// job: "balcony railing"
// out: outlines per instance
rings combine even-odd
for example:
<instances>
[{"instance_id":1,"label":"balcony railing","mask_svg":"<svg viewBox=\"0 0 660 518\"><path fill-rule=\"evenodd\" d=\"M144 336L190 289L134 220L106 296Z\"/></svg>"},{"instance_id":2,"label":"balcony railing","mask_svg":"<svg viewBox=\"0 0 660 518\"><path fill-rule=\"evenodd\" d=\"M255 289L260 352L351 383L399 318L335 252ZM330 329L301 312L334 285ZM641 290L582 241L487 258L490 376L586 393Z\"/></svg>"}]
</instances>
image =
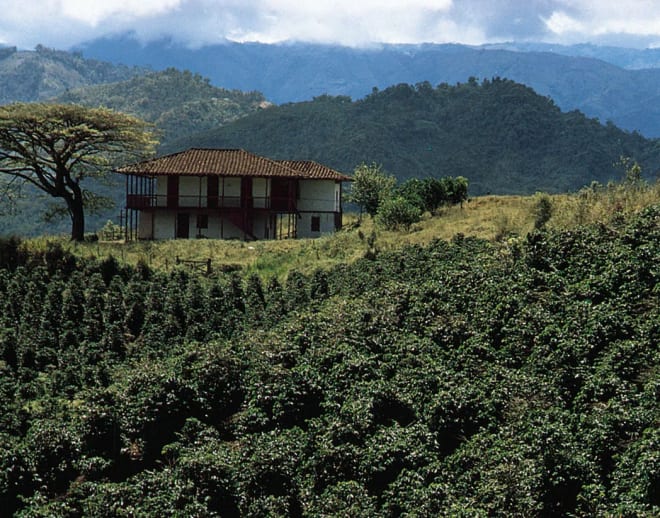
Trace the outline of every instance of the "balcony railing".
<instances>
[{"instance_id":1,"label":"balcony railing","mask_svg":"<svg viewBox=\"0 0 660 518\"><path fill-rule=\"evenodd\" d=\"M155 208L225 209L238 208L248 208L292 211L296 211L296 200L288 197L256 197L242 198L238 196L215 196L181 195L175 197L164 195L127 194L126 208L141 210Z\"/></svg>"}]
</instances>

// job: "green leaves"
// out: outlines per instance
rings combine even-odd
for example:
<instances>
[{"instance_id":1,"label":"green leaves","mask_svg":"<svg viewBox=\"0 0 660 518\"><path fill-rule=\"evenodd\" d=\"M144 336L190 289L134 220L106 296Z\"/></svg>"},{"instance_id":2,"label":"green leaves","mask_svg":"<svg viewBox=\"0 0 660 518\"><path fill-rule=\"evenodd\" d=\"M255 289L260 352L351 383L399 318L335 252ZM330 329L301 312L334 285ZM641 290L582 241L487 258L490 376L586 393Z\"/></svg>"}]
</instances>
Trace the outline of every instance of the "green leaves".
<instances>
[{"instance_id":1,"label":"green leaves","mask_svg":"<svg viewBox=\"0 0 660 518\"><path fill-rule=\"evenodd\" d=\"M362 163L356 167L353 173L349 200L358 206L372 217L376 215L379 207L391 194L396 184L395 177L388 175L382 170L380 165L374 164L369 165Z\"/></svg>"},{"instance_id":2,"label":"green leaves","mask_svg":"<svg viewBox=\"0 0 660 518\"><path fill-rule=\"evenodd\" d=\"M234 273L207 279L178 269L169 274L125 266L110 257L100 262L75 258L55 247L31 255L15 242L0 242L0 502L11 512L39 515L78 514L285 515L353 514L384 515L529 515L658 514L658 371L660 363L659 207L653 207L608 226L603 224L559 232L548 229L532 232L509 261L502 261L497 244L465 237L391 250L309 276L294 271L284 284Z\"/></svg>"}]
</instances>

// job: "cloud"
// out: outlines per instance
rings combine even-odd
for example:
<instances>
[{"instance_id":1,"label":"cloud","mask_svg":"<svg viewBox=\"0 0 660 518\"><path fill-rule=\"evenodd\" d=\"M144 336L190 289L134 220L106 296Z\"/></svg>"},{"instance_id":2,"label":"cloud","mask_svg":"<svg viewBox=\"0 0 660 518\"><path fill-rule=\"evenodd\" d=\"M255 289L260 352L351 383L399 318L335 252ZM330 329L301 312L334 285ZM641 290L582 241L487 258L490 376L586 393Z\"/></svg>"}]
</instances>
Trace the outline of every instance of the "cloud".
<instances>
[{"instance_id":1,"label":"cloud","mask_svg":"<svg viewBox=\"0 0 660 518\"><path fill-rule=\"evenodd\" d=\"M648 37L649 43L660 36L660 4L655 0L632 0L622 1L602 0L595 2L588 0L575 0L571 1L557 2L555 8L549 17L544 18L544 22L550 33L558 39L564 39L568 42L589 40L608 39L627 36L638 37Z\"/></svg>"},{"instance_id":2,"label":"cloud","mask_svg":"<svg viewBox=\"0 0 660 518\"><path fill-rule=\"evenodd\" d=\"M449 30L456 31L456 27L446 24L443 17L452 5L451 0L409 0L405 2L398 0L336 0L332 2L303 2L288 0L265 0L255 3L258 8L253 11L255 23L241 31L236 29L229 37L240 40L280 41L290 39L310 41L325 41L337 43L358 44L373 42L405 42L439 38L441 32Z\"/></svg>"},{"instance_id":3,"label":"cloud","mask_svg":"<svg viewBox=\"0 0 660 518\"><path fill-rule=\"evenodd\" d=\"M226 40L271 42L293 40L363 45L372 42L457 42L474 44L499 41L548 41L564 43L612 39L625 36L650 44L660 42L660 3L656 0L470 0L335 0L322 1L275 0L54 0L0 0L0 41L24 48L32 48L38 43L57 48L66 48L89 39L120 33L132 32L145 41L166 36L193 46Z\"/></svg>"},{"instance_id":4,"label":"cloud","mask_svg":"<svg viewBox=\"0 0 660 518\"><path fill-rule=\"evenodd\" d=\"M105 20L117 18L127 21L148 17L163 13L171 12L182 4L182 0L119 0L96 2L88 0L60 0L59 6L64 17L95 27Z\"/></svg>"}]
</instances>

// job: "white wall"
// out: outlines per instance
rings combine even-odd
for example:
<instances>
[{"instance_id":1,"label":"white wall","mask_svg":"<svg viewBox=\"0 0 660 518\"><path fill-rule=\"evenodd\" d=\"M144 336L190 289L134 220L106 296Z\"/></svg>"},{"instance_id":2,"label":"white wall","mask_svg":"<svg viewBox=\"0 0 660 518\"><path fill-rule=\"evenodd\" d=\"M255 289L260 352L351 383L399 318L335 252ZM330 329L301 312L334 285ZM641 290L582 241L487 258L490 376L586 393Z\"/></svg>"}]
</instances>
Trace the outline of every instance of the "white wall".
<instances>
[{"instance_id":1,"label":"white wall","mask_svg":"<svg viewBox=\"0 0 660 518\"><path fill-rule=\"evenodd\" d=\"M302 213L297 225L297 237L304 238L308 238L319 237L321 234L330 233L335 230L334 223L334 213ZM316 232L311 231L312 217L319 217L320 221L320 230Z\"/></svg>"},{"instance_id":2,"label":"white wall","mask_svg":"<svg viewBox=\"0 0 660 518\"><path fill-rule=\"evenodd\" d=\"M332 180L299 180L299 192L300 194L297 205L299 211L324 211L333 212L337 210L336 205L336 183Z\"/></svg>"},{"instance_id":3,"label":"white wall","mask_svg":"<svg viewBox=\"0 0 660 518\"><path fill-rule=\"evenodd\" d=\"M157 206L162 207L167 206L167 176L160 176L156 177L155 186L155 193L157 197Z\"/></svg>"},{"instance_id":4,"label":"white wall","mask_svg":"<svg viewBox=\"0 0 660 518\"><path fill-rule=\"evenodd\" d=\"M240 207L241 183L241 177L226 177L224 178L220 178L220 196L223 196L223 182L224 184L224 191L225 201L224 199L225 206L234 207ZM230 197L230 199L226 198Z\"/></svg>"},{"instance_id":5,"label":"white wall","mask_svg":"<svg viewBox=\"0 0 660 518\"><path fill-rule=\"evenodd\" d=\"M152 231L153 213L145 211L141 211L139 215L138 232L138 239L153 239Z\"/></svg>"},{"instance_id":6,"label":"white wall","mask_svg":"<svg viewBox=\"0 0 660 518\"><path fill-rule=\"evenodd\" d=\"M154 231L153 238L158 240L163 239L172 239L175 237L176 227L176 213L172 212L159 212L154 214L154 220L153 227Z\"/></svg>"}]
</instances>

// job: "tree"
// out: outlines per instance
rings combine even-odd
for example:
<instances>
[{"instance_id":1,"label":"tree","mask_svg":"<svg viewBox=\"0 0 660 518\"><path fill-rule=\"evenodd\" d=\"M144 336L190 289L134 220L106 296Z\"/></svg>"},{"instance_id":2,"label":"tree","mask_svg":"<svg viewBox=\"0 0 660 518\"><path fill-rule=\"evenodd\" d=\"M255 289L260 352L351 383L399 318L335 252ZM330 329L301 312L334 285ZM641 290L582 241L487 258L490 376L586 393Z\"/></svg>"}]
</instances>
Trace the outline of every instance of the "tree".
<instances>
[{"instance_id":1,"label":"tree","mask_svg":"<svg viewBox=\"0 0 660 518\"><path fill-rule=\"evenodd\" d=\"M545 193L538 193L536 196L536 201L533 208L534 222L534 228L537 230L543 230L552 216L553 210L553 206L552 201L549 195Z\"/></svg>"},{"instance_id":2,"label":"tree","mask_svg":"<svg viewBox=\"0 0 660 518\"><path fill-rule=\"evenodd\" d=\"M149 125L138 118L103 108L86 108L74 105L35 103L16 103L0 107L0 172L10 177L5 188L5 194L19 192L22 186L31 185L53 197L63 199L72 222L71 239L78 241L83 240L85 227L84 209L98 207L105 199L81 187L81 182L86 178L103 178L112 166L124 161L143 158L153 153L156 141Z\"/></svg>"},{"instance_id":3,"label":"tree","mask_svg":"<svg viewBox=\"0 0 660 518\"><path fill-rule=\"evenodd\" d=\"M448 200L452 205L461 204L462 207L463 202L467 200L468 185L468 181L464 176L459 176L455 178L451 177L442 178L445 183L445 191L446 191Z\"/></svg>"},{"instance_id":4,"label":"tree","mask_svg":"<svg viewBox=\"0 0 660 518\"><path fill-rule=\"evenodd\" d=\"M394 176L388 175L382 171L381 166L376 164L368 165L362 163L354 169L353 179L350 196L350 201L354 203L373 217L377 213L379 205L391 194L396 184L396 180Z\"/></svg>"}]
</instances>

